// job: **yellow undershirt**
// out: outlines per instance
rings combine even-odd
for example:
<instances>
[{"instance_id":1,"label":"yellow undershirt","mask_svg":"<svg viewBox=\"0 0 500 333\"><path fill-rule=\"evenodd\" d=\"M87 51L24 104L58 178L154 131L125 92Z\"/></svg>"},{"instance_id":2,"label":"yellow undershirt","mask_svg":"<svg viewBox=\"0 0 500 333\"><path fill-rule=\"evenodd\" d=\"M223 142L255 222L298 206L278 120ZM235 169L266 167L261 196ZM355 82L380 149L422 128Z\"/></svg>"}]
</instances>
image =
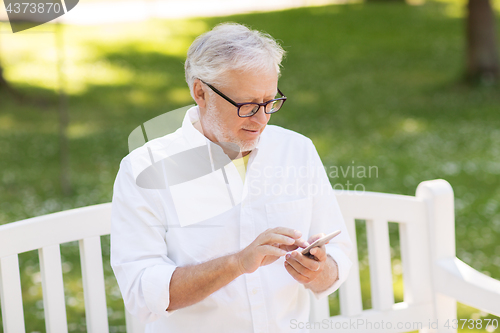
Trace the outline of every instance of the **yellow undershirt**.
<instances>
[{"instance_id":1,"label":"yellow undershirt","mask_svg":"<svg viewBox=\"0 0 500 333\"><path fill-rule=\"evenodd\" d=\"M247 154L247 155L241 158L236 159L232 160L232 161L236 167L241 177L243 182L245 181L246 169L247 167L250 154Z\"/></svg>"}]
</instances>

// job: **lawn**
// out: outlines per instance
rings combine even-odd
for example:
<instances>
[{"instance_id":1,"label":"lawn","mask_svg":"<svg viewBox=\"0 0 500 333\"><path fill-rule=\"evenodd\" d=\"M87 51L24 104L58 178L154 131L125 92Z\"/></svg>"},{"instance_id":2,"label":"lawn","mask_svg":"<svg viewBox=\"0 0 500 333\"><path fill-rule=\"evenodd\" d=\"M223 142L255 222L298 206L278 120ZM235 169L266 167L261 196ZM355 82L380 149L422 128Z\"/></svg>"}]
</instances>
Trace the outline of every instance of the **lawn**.
<instances>
[{"instance_id":1,"label":"lawn","mask_svg":"<svg viewBox=\"0 0 500 333\"><path fill-rule=\"evenodd\" d=\"M393 4L355 4L296 9L277 12L249 14L227 17L169 21L153 20L145 22L86 27L63 26L66 85L70 118L69 128L72 193L66 196L60 191L57 98L58 82L54 27L46 24L33 30L41 33L0 34L0 55L6 77L23 93L45 101L43 108L15 102L6 93L0 93L0 224L67 209L111 201L114 178L121 160L128 152L127 137L134 128L153 117L192 103L183 74L183 63L187 48L196 36L223 21L239 22L269 33L280 41L287 52L279 87L289 99L282 110L271 118L271 123L297 131L313 139L326 167L373 167L378 171L362 178L357 175L331 175L331 182L336 188L359 185L356 189L413 195L420 181L443 178L450 182L455 191L457 256L473 267L500 280L500 90L499 86L469 87L460 83L464 65L464 24L459 7L442 1L416 6ZM68 317L71 332L85 332L84 310L77 245L71 242L62 248ZM39 268L36 253L31 252L20 255L27 332L44 331ZM103 237L111 332L124 331L123 304L109 265L109 238ZM397 227L391 223L396 302L402 300ZM368 259L361 255L364 308L371 308ZM460 305L458 318L485 318L485 313ZM366 252L365 224L360 220L357 224L360 255ZM338 313L338 299L332 296L332 313ZM7 32L10 28L2 22L0 29Z\"/></svg>"}]
</instances>

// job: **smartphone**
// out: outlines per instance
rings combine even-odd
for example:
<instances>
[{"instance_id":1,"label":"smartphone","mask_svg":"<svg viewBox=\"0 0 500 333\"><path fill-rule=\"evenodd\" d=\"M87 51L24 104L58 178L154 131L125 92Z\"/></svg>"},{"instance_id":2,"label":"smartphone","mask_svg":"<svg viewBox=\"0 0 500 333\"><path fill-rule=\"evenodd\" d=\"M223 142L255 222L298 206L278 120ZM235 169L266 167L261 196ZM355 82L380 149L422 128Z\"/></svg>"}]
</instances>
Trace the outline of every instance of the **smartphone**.
<instances>
[{"instance_id":1,"label":"smartphone","mask_svg":"<svg viewBox=\"0 0 500 333\"><path fill-rule=\"evenodd\" d=\"M310 255L310 250L315 247L319 247L327 243L336 236L342 232L338 230L337 230L317 240L311 244L307 247L303 249L301 253L306 256L314 257L311 253Z\"/></svg>"}]
</instances>

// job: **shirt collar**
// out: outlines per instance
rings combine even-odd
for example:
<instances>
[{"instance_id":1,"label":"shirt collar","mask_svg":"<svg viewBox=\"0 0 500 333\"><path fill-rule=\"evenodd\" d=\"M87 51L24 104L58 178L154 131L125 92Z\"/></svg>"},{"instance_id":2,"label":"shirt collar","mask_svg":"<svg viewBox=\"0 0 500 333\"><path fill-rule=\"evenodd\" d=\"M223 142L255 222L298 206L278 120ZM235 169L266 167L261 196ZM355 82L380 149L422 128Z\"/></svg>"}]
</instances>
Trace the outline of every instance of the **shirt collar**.
<instances>
[{"instance_id":1,"label":"shirt collar","mask_svg":"<svg viewBox=\"0 0 500 333\"><path fill-rule=\"evenodd\" d=\"M191 146L196 147L204 145L207 145L209 140L193 126L193 122L199 121L199 106L193 106L187 111L182 124L182 129L185 136Z\"/></svg>"}]
</instances>

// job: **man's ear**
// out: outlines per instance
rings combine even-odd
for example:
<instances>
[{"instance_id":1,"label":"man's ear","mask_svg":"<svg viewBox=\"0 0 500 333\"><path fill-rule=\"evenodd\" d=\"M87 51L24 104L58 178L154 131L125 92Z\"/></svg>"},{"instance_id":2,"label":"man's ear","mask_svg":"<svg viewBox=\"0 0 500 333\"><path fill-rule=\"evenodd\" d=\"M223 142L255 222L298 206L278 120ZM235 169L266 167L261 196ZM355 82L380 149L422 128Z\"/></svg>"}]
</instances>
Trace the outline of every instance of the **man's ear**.
<instances>
[{"instance_id":1,"label":"man's ear","mask_svg":"<svg viewBox=\"0 0 500 333\"><path fill-rule=\"evenodd\" d=\"M199 79L195 79L193 83L193 93L196 104L201 108L205 108L207 95L204 89L204 85Z\"/></svg>"}]
</instances>

